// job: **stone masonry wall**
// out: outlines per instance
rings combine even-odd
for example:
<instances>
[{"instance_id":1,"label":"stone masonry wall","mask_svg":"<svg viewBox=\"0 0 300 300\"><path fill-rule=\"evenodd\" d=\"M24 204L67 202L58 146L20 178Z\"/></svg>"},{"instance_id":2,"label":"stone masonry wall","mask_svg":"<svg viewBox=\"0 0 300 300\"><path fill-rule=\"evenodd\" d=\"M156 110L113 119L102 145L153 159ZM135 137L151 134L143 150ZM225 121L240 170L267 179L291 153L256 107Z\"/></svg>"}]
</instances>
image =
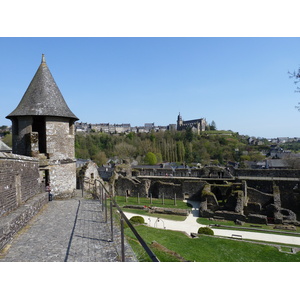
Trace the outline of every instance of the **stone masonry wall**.
<instances>
[{"instance_id":1,"label":"stone masonry wall","mask_svg":"<svg viewBox=\"0 0 300 300\"><path fill-rule=\"evenodd\" d=\"M33 197L26 202L26 205L21 205L15 210L9 214L0 218L0 250L8 243L10 242L14 235L28 223L32 218L48 201L48 193L44 192Z\"/></svg>"},{"instance_id":2,"label":"stone masonry wall","mask_svg":"<svg viewBox=\"0 0 300 300\"><path fill-rule=\"evenodd\" d=\"M61 163L50 165L49 166L50 181L51 191L55 199L67 199L73 197L76 189L76 161L72 162L68 162L61 164Z\"/></svg>"},{"instance_id":3,"label":"stone masonry wall","mask_svg":"<svg viewBox=\"0 0 300 300\"><path fill-rule=\"evenodd\" d=\"M34 158L8 153L0 153L0 217L5 214L13 210L25 202L32 197L40 192L39 174L38 165L38 160Z\"/></svg>"},{"instance_id":4,"label":"stone masonry wall","mask_svg":"<svg viewBox=\"0 0 300 300\"><path fill-rule=\"evenodd\" d=\"M47 152L49 159L49 170L51 191L56 199L64 199L73 197L76 187L76 164L75 159L74 136L74 125L70 123L68 119L57 117L46 117L46 138Z\"/></svg>"},{"instance_id":5,"label":"stone masonry wall","mask_svg":"<svg viewBox=\"0 0 300 300\"><path fill-rule=\"evenodd\" d=\"M46 132L47 142L46 140L47 148L47 152L49 156L50 160L57 160L74 159L75 155L74 140L75 142L74 131L74 125L70 123L68 119L56 117L46 117Z\"/></svg>"},{"instance_id":6,"label":"stone masonry wall","mask_svg":"<svg viewBox=\"0 0 300 300\"><path fill-rule=\"evenodd\" d=\"M261 169L257 170L253 169L236 169L235 172L235 176L257 177L279 177L284 178L282 177L291 178L300 178L300 170L288 169Z\"/></svg>"}]
</instances>

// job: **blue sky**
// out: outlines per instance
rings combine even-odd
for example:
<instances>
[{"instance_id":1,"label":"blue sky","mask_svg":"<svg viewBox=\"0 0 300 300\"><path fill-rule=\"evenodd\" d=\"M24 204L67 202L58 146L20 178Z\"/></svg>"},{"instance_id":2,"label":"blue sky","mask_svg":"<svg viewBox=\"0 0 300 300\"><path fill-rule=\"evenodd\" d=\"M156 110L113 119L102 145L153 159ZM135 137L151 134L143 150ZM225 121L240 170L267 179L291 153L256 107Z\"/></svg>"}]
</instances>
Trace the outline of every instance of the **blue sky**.
<instances>
[{"instance_id":1,"label":"blue sky","mask_svg":"<svg viewBox=\"0 0 300 300\"><path fill-rule=\"evenodd\" d=\"M294 92L296 87L288 75L288 71L297 70L300 65L300 38L287 38L191 37L156 37L146 37L42 38L11 38L1 37L0 45L0 125L11 125L10 121L4 118L18 105L40 63L43 52L49 68L65 99L71 109L82 122L97 123L129 123L133 126L153 122L157 125L175 124L179 111L184 120L204 118L209 122L215 121L218 129L231 130L244 134L257 137L300 136L300 113L294 108L300 100L300 94Z\"/></svg>"}]
</instances>

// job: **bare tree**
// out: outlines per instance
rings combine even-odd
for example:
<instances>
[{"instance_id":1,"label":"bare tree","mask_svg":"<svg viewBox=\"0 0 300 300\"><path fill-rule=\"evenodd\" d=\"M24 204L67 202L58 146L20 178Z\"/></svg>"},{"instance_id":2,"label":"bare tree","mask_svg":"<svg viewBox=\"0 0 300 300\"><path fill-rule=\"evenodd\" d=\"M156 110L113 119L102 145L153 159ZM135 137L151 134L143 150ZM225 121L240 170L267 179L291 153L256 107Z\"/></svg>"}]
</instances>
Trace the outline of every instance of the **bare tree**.
<instances>
[{"instance_id":1,"label":"bare tree","mask_svg":"<svg viewBox=\"0 0 300 300\"><path fill-rule=\"evenodd\" d=\"M295 92L300 92L300 87L298 85L300 82L300 66L297 71L292 72L288 72L289 76L289 78L294 79L294 84L296 85L296 89ZM294 107L299 111L300 111L300 103L299 101L297 106Z\"/></svg>"}]
</instances>

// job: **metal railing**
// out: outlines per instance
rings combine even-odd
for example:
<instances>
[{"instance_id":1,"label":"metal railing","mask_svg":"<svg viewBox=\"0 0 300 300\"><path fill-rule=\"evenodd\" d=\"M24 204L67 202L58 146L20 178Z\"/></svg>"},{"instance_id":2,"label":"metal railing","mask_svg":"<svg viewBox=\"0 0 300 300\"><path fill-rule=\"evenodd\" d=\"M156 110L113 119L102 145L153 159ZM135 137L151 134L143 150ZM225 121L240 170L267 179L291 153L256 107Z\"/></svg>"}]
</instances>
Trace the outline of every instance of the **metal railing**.
<instances>
[{"instance_id":1,"label":"metal railing","mask_svg":"<svg viewBox=\"0 0 300 300\"><path fill-rule=\"evenodd\" d=\"M114 234L113 211L113 207L115 207L119 213L120 218L121 240L121 256L122 262L125 262L125 243L124 226L124 222L126 223L133 233L147 254L153 262L159 262L159 260L136 230L117 203L113 196L109 192L100 180L96 179L92 183L87 177L83 177L81 182L82 192L82 196L84 193L84 182L89 184L90 190L94 198L100 201L102 208L102 212L104 212L105 219L105 223L109 222L108 221L108 210L107 199L110 198L110 221L111 237L111 241L115 240L114 239Z\"/></svg>"}]
</instances>

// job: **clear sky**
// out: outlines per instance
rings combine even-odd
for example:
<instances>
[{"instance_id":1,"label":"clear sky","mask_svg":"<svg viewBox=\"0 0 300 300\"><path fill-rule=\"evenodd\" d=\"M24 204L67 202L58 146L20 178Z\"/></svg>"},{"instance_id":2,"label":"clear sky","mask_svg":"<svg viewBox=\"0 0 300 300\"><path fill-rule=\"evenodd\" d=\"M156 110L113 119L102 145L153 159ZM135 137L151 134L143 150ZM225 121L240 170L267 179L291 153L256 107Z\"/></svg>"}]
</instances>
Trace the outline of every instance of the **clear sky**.
<instances>
[{"instance_id":1,"label":"clear sky","mask_svg":"<svg viewBox=\"0 0 300 300\"><path fill-rule=\"evenodd\" d=\"M4 119L18 104L26 90L40 63L42 53L45 54L47 64L63 95L70 108L82 122L97 123L130 123L133 127L153 122L157 125L175 124L179 111L184 120L204 118L210 123L214 119L218 129L231 130L244 134L258 137L300 136L300 113L295 108L300 98L300 94L294 92L296 87L287 72L297 70L300 65L300 38L207 38L203 37L163 38L109 38L101 37L87 38L11 38L1 37L0 42L0 125L10 125L10 120Z\"/></svg>"}]
</instances>

